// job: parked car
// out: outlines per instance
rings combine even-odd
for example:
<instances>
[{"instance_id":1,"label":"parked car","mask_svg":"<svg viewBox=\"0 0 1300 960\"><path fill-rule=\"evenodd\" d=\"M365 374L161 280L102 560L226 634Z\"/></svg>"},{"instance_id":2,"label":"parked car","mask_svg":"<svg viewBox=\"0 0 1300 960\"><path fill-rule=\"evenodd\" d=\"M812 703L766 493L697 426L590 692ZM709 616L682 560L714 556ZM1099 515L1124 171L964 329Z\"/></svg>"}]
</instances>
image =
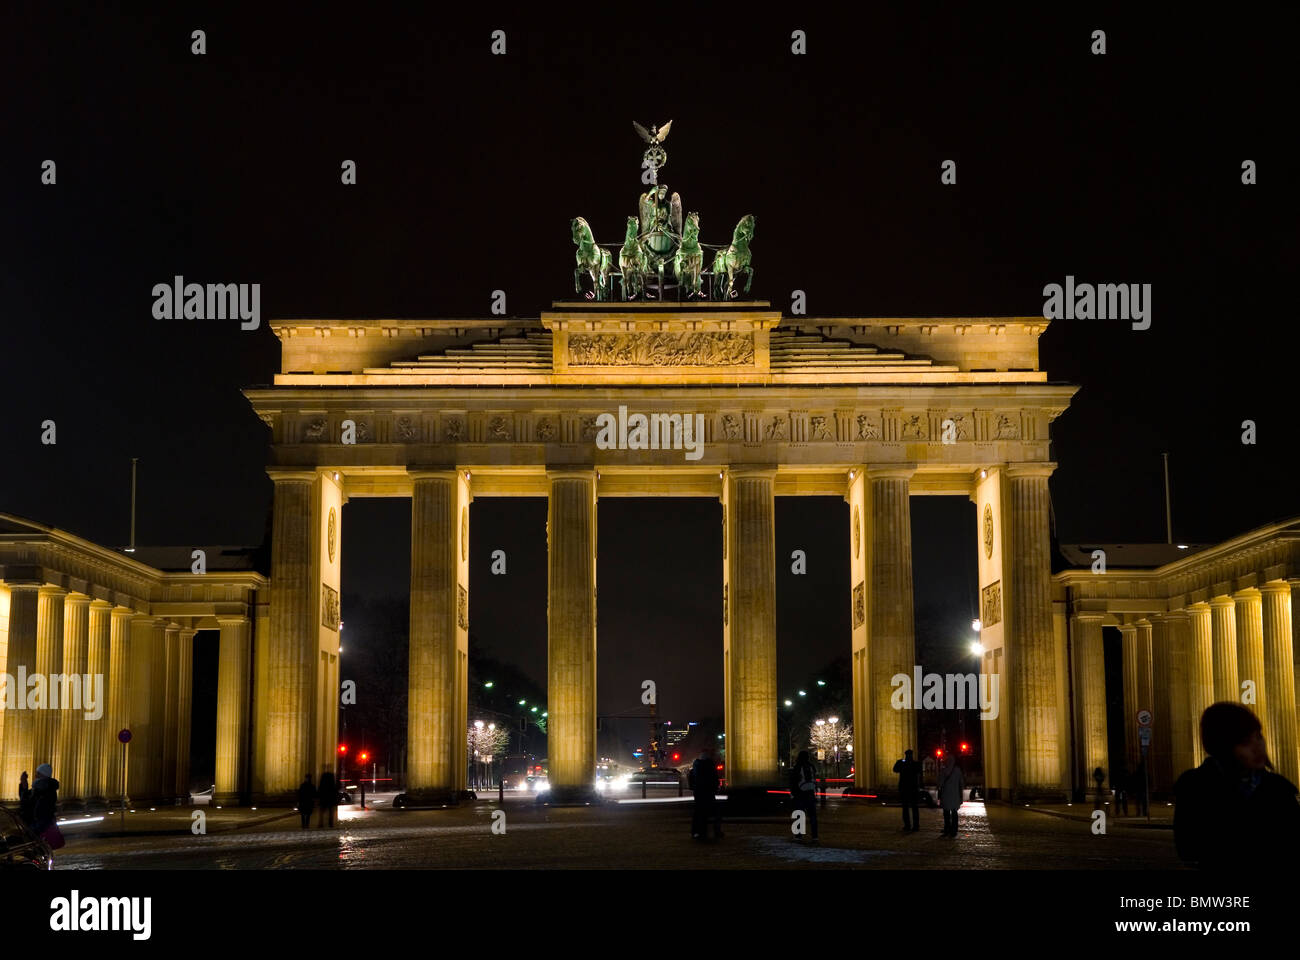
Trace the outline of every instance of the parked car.
<instances>
[{"instance_id":1,"label":"parked car","mask_svg":"<svg viewBox=\"0 0 1300 960\"><path fill-rule=\"evenodd\" d=\"M52 869L53 853L49 846L24 823L15 812L7 808L0 807L0 869Z\"/></svg>"}]
</instances>

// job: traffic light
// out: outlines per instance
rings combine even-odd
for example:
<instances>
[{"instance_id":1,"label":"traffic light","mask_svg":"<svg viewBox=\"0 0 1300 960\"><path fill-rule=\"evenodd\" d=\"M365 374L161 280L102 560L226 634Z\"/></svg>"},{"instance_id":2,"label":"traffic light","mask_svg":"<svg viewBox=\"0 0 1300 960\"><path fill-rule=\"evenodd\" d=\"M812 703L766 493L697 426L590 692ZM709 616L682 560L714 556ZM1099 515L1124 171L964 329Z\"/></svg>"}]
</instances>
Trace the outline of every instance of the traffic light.
<instances>
[{"instance_id":1,"label":"traffic light","mask_svg":"<svg viewBox=\"0 0 1300 960\"><path fill-rule=\"evenodd\" d=\"M342 756L346 755L348 748L346 744L340 744L338 748L338 753Z\"/></svg>"},{"instance_id":2,"label":"traffic light","mask_svg":"<svg viewBox=\"0 0 1300 960\"><path fill-rule=\"evenodd\" d=\"M363 751L358 755L358 760L362 763L368 762L369 756L368 752Z\"/></svg>"},{"instance_id":3,"label":"traffic light","mask_svg":"<svg viewBox=\"0 0 1300 960\"><path fill-rule=\"evenodd\" d=\"M965 754L969 752L970 748L968 743L962 742L959 748L961 753Z\"/></svg>"},{"instance_id":4,"label":"traffic light","mask_svg":"<svg viewBox=\"0 0 1300 960\"><path fill-rule=\"evenodd\" d=\"M680 762L681 758L681 753L674 751L671 758L674 763Z\"/></svg>"},{"instance_id":5,"label":"traffic light","mask_svg":"<svg viewBox=\"0 0 1300 960\"><path fill-rule=\"evenodd\" d=\"M944 753L943 748L936 748L935 754L936 758L942 758Z\"/></svg>"}]
</instances>

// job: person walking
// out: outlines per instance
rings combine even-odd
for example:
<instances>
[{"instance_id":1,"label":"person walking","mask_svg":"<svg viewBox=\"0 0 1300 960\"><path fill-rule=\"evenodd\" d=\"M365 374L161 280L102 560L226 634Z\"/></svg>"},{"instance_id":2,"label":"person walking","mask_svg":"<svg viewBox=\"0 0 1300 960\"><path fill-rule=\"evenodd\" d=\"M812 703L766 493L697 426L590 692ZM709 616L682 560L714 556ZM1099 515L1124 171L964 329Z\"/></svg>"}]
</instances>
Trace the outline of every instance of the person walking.
<instances>
[{"instance_id":1,"label":"person walking","mask_svg":"<svg viewBox=\"0 0 1300 960\"><path fill-rule=\"evenodd\" d=\"M902 806L903 828L904 832L919 830L919 809L918 796L920 788L921 764L913 758L913 751L907 748L903 759L897 760L892 770L899 775L899 790Z\"/></svg>"},{"instance_id":2,"label":"person walking","mask_svg":"<svg viewBox=\"0 0 1300 960\"><path fill-rule=\"evenodd\" d=\"M29 827L33 821L33 813L32 808L33 800L31 788L28 782L28 771L23 771L20 777L18 789L20 818Z\"/></svg>"},{"instance_id":3,"label":"person walking","mask_svg":"<svg viewBox=\"0 0 1300 960\"><path fill-rule=\"evenodd\" d=\"M791 773L791 790L796 808L804 811L811 841L818 841L817 798L817 771L807 750L802 750L798 755L795 766Z\"/></svg>"},{"instance_id":4,"label":"person walking","mask_svg":"<svg viewBox=\"0 0 1300 960\"><path fill-rule=\"evenodd\" d=\"M1290 869L1300 853L1300 812L1296 784L1272 771L1259 719L1248 707L1230 700L1210 705L1200 719L1200 738L1208 758L1198 767L1184 772L1175 783L1174 838L1178 857L1205 870L1256 870L1269 867Z\"/></svg>"},{"instance_id":5,"label":"person walking","mask_svg":"<svg viewBox=\"0 0 1300 960\"><path fill-rule=\"evenodd\" d=\"M303 829L309 828L312 811L316 796L316 789L313 784L311 774L307 773L298 790L298 807Z\"/></svg>"},{"instance_id":6,"label":"person walking","mask_svg":"<svg viewBox=\"0 0 1300 960\"><path fill-rule=\"evenodd\" d=\"M32 826L35 833L41 834L55 822L59 781L53 777L51 764L45 763L37 767L34 782L31 788L32 816Z\"/></svg>"},{"instance_id":7,"label":"person walking","mask_svg":"<svg viewBox=\"0 0 1300 960\"><path fill-rule=\"evenodd\" d=\"M946 757L939 777L939 798L944 818L944 829L941 835L954 837L958 836L958 811L963 800L964 774L955 754L950 753Z\"/></svg>"},{"instance_id":8,"label":"person walking","mask_svg":"<svg viewBox=\"0 0 1300 960\"><path fill-rule=\"evenodd\" d=\"M318 827L334 827L336 808L338 804L338 789L337 782L332 772L327 771L322 774L319 782L318 795L318 801L320 808L318 820Z\"/></svg>"},{"instance_id":9,"label":"person walking","mask_svg":"<svg viewBox=\"0 0 1300 960\"><path fill-rule=\"evenodd\" d=\"M716 797L718 787L717 766L712 747L706 746L699 757L693 763L688 773L688 781L694 797L691 833L692 839L705 839L706 823L711 823L714 839L721 839L723 835L721 828L721 816Z\"/></svg>"}]
</instances>

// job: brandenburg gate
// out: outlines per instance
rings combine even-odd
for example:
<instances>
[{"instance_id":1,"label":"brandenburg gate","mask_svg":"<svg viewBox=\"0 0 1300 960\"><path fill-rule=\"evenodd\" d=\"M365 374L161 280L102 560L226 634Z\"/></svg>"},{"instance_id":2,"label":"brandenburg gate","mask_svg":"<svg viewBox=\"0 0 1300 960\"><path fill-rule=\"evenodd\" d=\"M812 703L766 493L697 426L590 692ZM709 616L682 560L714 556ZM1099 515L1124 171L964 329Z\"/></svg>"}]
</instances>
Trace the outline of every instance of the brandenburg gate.
<instances>
[{"instance_id":1,"label":"brandenburg gate","mask_svg":"<svg viewBox=\"0 0 1300 960\"><path fill-rule=\"evenodd\" d=\"M538 319L281 320L271 324L282 345L282 367L272 385L244 391L271 433L274 526L268 636L255 650L251 790L254 798L287 798L307 772L332 766L336 739L343 504L356 496L412 499L408 791L415 801L447 801L466 789L467 637L473 609L469 559L470 504L477 497L531 496L547 498L549 774L555 799L591 797L596 763L596 530L598 497L716 497L723 562L721 608L728 780L734 791L778 785L775 497L834 495L847 503L852 590L834 601L849 604L857 785L890 793L893 762L916 743L915 712L892 707L890 678L916 666L909 501L912 496L955 495L974 501L986 671L999 674L1000 709L984 728L986 784L994 797L1064 797L1071 781L1065 631L1055 631L1049 537L1049 428L1078 388L1051 382L1038 365L1037 340L1048 324L1043 318L785 319L763 301L587 301L556 303Z\"/></svg>"}]
</instances>

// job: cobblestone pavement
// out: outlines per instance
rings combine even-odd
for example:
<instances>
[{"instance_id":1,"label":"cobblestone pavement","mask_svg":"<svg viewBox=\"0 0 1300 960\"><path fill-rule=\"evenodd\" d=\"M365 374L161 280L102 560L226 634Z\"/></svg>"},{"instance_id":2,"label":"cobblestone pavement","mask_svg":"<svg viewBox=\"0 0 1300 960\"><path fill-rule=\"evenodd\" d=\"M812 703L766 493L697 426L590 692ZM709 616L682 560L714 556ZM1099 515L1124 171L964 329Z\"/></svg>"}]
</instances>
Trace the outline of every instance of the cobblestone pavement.
<instances>
[{"instance_id":1,"label":"cobblestone pavement","mask_svg":"<svg viewBox=\"0 0 1300 960\"><path fill-rule=\"evenodd\" d=\"M502 808L494 798L447 810L412 811L341 809L338 828L301 830L292 810L273 820L276 811L232 812L224 822L219 811L210 812L208 835L78 836L69 830L69 845L56 855L55 869L203 869L356 868L411 869L499 868L522 869L762 869L766 868L965 869L1166 869L1178 867L1171 831L1113 825L1105 836L1093 836L1090 823L1017 808L973 802L963 805L957 839L940 837L942 822L939 810L922 810L920 832L902 833L900 809L836 798L820 810L820 843L792 838L788 819L779 816L726 820L722 840L699 842L689 838L690 804L672 801L552 808L508 799ZM504 808L506 833L492 833L493 812Z\"/></svg>"}]
</instances>

